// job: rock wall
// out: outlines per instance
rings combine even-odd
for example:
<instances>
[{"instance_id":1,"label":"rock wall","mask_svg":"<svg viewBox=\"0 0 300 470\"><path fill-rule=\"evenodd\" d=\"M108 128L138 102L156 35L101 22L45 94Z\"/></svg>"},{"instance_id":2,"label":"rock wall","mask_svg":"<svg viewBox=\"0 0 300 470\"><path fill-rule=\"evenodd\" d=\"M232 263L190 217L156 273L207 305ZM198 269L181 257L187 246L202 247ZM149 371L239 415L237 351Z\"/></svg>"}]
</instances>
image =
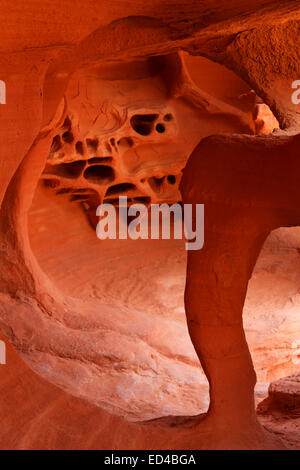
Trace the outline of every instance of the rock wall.
<instances>
[{"instance_id":1,"label":"rock wall","mask_svg":"<svg viewBox=\"0 0 300 470\"><path fill-rule=\"evenodd\" d=\"M3 35L0 48L1 79L6 83L6 104L0 104L0 199L1 203L0 224L0 330L9 347L8 364L0 366L3 399L0 408L6 428L0 435L1 448L119 448L248 449L285 447L273 431L262 426L255 415L254 390L256 378L243 327L242 316L249 280L268 233L279 228L299 226L298 189L299 109L291 100L291 83L299 78L299 5L297 1L256 0L251 3L233 0L224 7L212 0L204 6L196 2L116 2L43 2L18 0L14 6L3 0L0 13ZM197 356L187 338L185 323L173 318L159 318L118 302L108 303L102 293L99 297L80 299L75 292L67 292L35 256L42 239L29 238L29 213L40 180L44 180L43 198L65 207L79 204L91 223L95 227L94 211L98 203L125 194L133 201L162 202L186 201L206 204L206 242L203 250L188 255L185 307L189 334ZM288 366L289 342L298 338L297 291L292 289L291 306L283 323L281 316L268 320L269 311L263 312L263 321L253 328L253 318L261 318L259 308L252 318L246 303L245 316L255 360L266 373L262 381L297 372ZM199 359L210 386L209 410L205 416L197 413L208 404L205 397L201 404L196 394L205 390ZM130 423L117 415L139 420L143 411L143 420L167 414L198 415L194 417L169 417L145 424ZM272 347L271 332L276 329L275 342L285 340L282 354ZM62 267L69 242L61 238ZM270 341L267 363L261 344ZM11 409L21 424L16 428ZM294 273L295 255L288 270ZM60 391L40 376L64 389ZM220 73L222 86L214 78Z\"/></svg>"}]
</instances>

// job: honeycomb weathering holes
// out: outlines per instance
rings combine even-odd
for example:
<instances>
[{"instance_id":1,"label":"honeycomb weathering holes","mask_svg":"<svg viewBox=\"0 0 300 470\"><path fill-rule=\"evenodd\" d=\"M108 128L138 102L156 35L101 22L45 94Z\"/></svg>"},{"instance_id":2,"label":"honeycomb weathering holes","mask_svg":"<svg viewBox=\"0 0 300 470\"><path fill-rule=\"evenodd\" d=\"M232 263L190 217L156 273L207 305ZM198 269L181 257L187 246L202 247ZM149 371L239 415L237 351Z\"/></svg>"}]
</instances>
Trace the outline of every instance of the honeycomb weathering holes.
<instances>
[{"instance_id":1,"label":"honeycomb weathering holes","mask_svg":"<svg viewBox=\"0 0 300 470\"><path fill-rule=\"evenodd\" d=\"M171 113L167 113L163 118L164 121L167 122L171 121L173 118L172 114Z\"/></svg>"},{"instance_id":2,"label":"honeycomb weathering holes","mask_svg":"<svg viewBox=\"0 0 300 470\"><path fill-rule=\"evenodd\" d=\"M44 184L46 187L54 189L59 187L60 183L60 181L55 179L44 179Z\"/></svg>"},{"instance_id":3,"label":"honeycomb weathering holes","mask_svg":"<svg viewBox=\"0 0 300 470\"><path fill-rule=\"evenodd\" d=\"M69 131L71 129L72 125L70 118L67 116L64 121L63 126L62 124L61 130L67 130Z\"/></svg>"},{"instance_id":4,"label":"honeycomb weathering holes","mask_svg":"<svg viewBox=\"0 0 300 470\"><path fill-rule=\"evenodd\" d=\"M68 143L72 143L74 141L74 137L72 133L73 132L68 131L62 134L62 138L64 141L64 142Z\"/></svg>"},{"instance_id":5,"label":"honeycomb weathering holes","mask_svg":"<svg viewBox=\"0 0 300 470\"><path fill-rule=\"evenodd\" d=\"M159 115L157 114L137 114L132 116L130 120L131 125L134 130L139 134L143 136L147 136L152 133L155 121L158 119ZM164 124L158 122L155 127L156 132L160 133L164 133L166 129ZM172 121L173 117L171 113L164 114L163 120L166 122Z\"/></svg>"},{"instance_id":6,"label":"honeycomb weathering holes","mask_svg":"<svg viewBox=\"0 0 300 470\"><path fill-rule=\"evenodd\" d=\"M165 132L165 126L163 124L159 123L158 123L155 128L158 133L161 133Z\"/></svg>"},{"instance_id":7,"label":"honeycomb weathering holes","mask_svg":"<svg viewBox=\"0 0 300 470\"><path fill-rule=\"evenodd\" d=\"M88 160L88 164L107 163L112 161L113 160L112 157L93 157L89 159Z\"/></svg>"},{"instance_id":8,"label":"honeycomb weathering holes","mask_svg":"<svg viewBox=\"0 0 300 470\"><path fill-rule=\"evenodd\" d=\"M109 166L105 165L94 165L87 168L84 173L84 178L91 182L95 184L104 185L114 181L114 177L115 177L113 168Z\"/></svg>"},{"instance_id":9,"label":"honeycomb weathering holes","mask_svg":"<svg viewBox=\"0 0 300 470\"><path fill-rule=\"evenodd\" d=\"M83 145L84 144L80 141L77 141L75 145L75 147L77 154L82 155L84 154Z\"/></svg>"},{"instance_id":10,"label":"honeycomb weathering holes","mask_svg":"<svg viewBox=\"0 0 300 470\"><path fill-rule=\"evenodd\" d=\"M130 120L133 129L139 134L145 136L150 135L153 129L153 125L158 116L158 114L137 114L133 116L132 116Z\"/></svg>"},{"instance_id":11,"label":"honeycomb weathering holes","mask_svg":"<svg viewBox=\"0 0 300 470\"><path fill-rule=\"evenodd\" d=\"M128 148L133 146L134 144L134 142L132 138L130 137L123 137L117 141L117 145L120 147L124 147L124 148L128 147Z\"/></svg>"},{"instance_id":12,"label":"honeycomb weathering holes","mask_svg":"<svg viewBox=\"0 0 300 470\"><path fill-rule=\"evenodd\" d=\"M167 180L169 183L170 184L172 185L176 183L176 176L174 175L168 175Z\"/></svg>"},{"instance_id":13,"label":"honeycomb weathering holes","mask_svg":"<svg viewBox=\"0 0 300 470\"><path fill-rule=\"evenodd\" d=\"M53 153L58 151L62 146L61 139L60 140L60 135L56 135L53 139L52 144L50 149L50 153Z\"/></svg>"},{"instance_id":14,"label":"honeycomb weathering holes","mask_svg":"<svg viewBox=\"0 0 300 470\"><path fill-rule=\"evenodd\" d=\"M154 177L150 177L148 181L151 188L155 191L160 191L162 185L165 179L165 176L164 176L160 178L153 176Z\"/></svg>"},{"instance_id":15,"label":"honeycomb weathering holes","mask_svg":"<svg viewBox=\"0 0 300 470\"><path fill-rule=\"evenodd\" d=\"M87 147L89 152L91 153L96 152L98 148L99 142L97 138L91 139L92 138L87 138L86 141Z\"/></svg>"},{"instance_id":16,"label":"honeycomb weathering holes","mask_svg":"<svg viewBox=\"0 0 300 470\"><path fill-rule=\"evenodd\" d=\"M63 188L59 189L56 193L57 195L61 194L65 194L72 193L73 191L73 189L71 188Z\"/></svg>"},{"instance_id":17,"label":"honeycomb weathering holes","mask_svg":"<svg viewBox=\"0 0 300 470\"><path fill-rule=\"evenodd\" d=\"M86 162L82 160L78 161L75 161L67 163L61 163L57 165L53 166L54 165L46 165L46 167L44 173L53 174L65 178L69 178L74 179L78 178L81 174L86 164Z\"/></svg>"},{"instance_id":18,"label":"honeycomb weathering holes","mask_svg":"<svg viewBox=\"0 0 300 470\"><path fill-rule=\"evenodd\" d=\"M164 133L168 122L175 119L170 112L166 113L137 113L128 118L128 123L131 129L125 126L123 135L117 129L115 135L105 136L102 140L96 131L89 130L89 136L83 137L77 130L76 117L73 123L73 117L67 116L57 135L53 139L49 155L49 161L45 168L43 177L45 186L54 189L57 194L70 194L70 201L79 202L89 217L103 199L114 204L114 198L118 198L119 195L126 194L130 203L139 202L146 204L155 203L159 200L178 200L178 192L176 188L179 181L175 175L154 176L152 168L145 177L139 178L140 184L131 179L135 176L127 166L127 159L122 156L131 154L134 161L141 156L134 150L145 136ZM93 197L87 190L97 184L97 197ZM113 184L115 180L115 167L117 167L117 184ZM86 207L85 202L89 202L89 208ZM130 176L130 182L125 180ZM81 186L87 185L86 190ZM141 138L134 134L139 134ZM93 226L95 221L93 216Z\"/></svg>"},{"instance_id":19,"label":"honeycomb weathering holes","mask_svg":"<svg viewBox=\"0 0 300 470\"><path fill-rule=\"evenodd\" d=\"M89 210L96 212L96 201L106 199L111 201L124 193L132 201L143 201L151 203L177 203L181 198L178 188L182 175L182 162L186 161L193 145L187 150L182 144L181 131L178 127L176 108L169 107L168 101L158 101L156 94L154 101L150 91L143 90L143 105L134 105L127 89L120 86L125 105L120 106L114 102L114 95L110 96L112 102L97 100L96 114L91 122L83 109L79 109L70 96L68 103L68 114L52 142L48 163L44 172L43 179L48 181L45 186L52 187L58 195L66 188L71 187L68 191L74 201L80 202L84 196L78 196L79 188L90 187L97 191L98 199L90 201ZM91 103L86 96L82 96L81 100L89 110L95 108L95 102ZM100 108L101 120L97 113ZM175 152L171 158L172 148ZM111 91L115 93L114 86Z\"/></svg>"},{"instance_id":20,"label":"honeycomb weathering holes","mask_svg":"<svg viewBox=\"0 0 300 470\"><path fill-rule=\"evenodd\" d=\"M119 194L122 193L135 189L135 185L131 183L121 183L113 186L109 187L106 193L106 196Z\"/></svg>"},{"instance_id":21,"label":"honeycomb weathering holes","mask_svg":"<svg viewBox=\"0 0 300 470\"><path fill-rule=\"evenodd\" d=\"M152 199L148 196L135 196L127 199L127 203L130 205L134 203L141 203L146 205L150 204L151 200ZM106 198L102 201L105 203L108 203L113 205L115 206L119 206L119 199L118 197L116 198Z\"/></svg>"}]
</instances>

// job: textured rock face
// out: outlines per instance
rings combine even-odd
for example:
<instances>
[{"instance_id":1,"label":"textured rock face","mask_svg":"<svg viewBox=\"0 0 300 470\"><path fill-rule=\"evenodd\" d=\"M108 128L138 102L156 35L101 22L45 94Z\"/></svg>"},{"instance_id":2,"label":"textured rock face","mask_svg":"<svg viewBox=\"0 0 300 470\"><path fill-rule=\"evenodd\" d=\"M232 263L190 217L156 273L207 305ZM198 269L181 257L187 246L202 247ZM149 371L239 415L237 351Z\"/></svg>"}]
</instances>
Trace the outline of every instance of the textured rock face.
<instances>
[{"instance_id":1,"label":"textured rock face","mask_svg":"<svg viewBox=\"0 0 300 470\"><path fill-rule=\"evenodd\" d=\"M270 384L269 391L269 395L268 399L260 404L260 408L261 412L267 408L271 408L275 410L284 411L288 413L292 413L295 411L299 411L300 407L300 379L299 374L287 377L286 377Z\"/></svg>"},{"instance_id":2,"label":"textured rock face","mask_svg":"<svg viewBox=\"0 0 300 470\"><path fill-rule=\"evenodd\" d=\"M291 449L299 449L299 437L300 409L300 395L299 374L297 374L292 376L286 377L271 383L269 387L269 394L267 398L260 403L257 410L259 418L264 425L269 428L273 428L280 436L284 438L287 446Z\"/></svg>"},{"instance_id":3,"label":"textured rock face","mask_svg":"<svg viewBox=\"0 0 300 470\"><path fill-rule=\"evenodd\" d=\"M65 98L66 114L65 120L53 139L43 177L46 186L54 188L57 194L70 194L70 202L80 202L94 228L97 222L96 209L102 202L118 206L119 196L127 196L129 203L142 203L148 206L154 203L176 203L182 198L178 189L184 167L191 152L200 139L215 132L246 133L250 134L271 132L278 127L278 122L269 109L244 82L223 67L204 59L190 58L185 54L172 54L126 63L97 65L76 73L69 82ZM208 88L218 96L209 95L201 86ZM213 87L208 81L213 78L215 83Z\"/></svg>"},{"instance_id":4,"label":"textured rock face","mask_svg":"<svg viewBox=\"0 0 300 470\"><path fill-rule=\"evenodd\" d=\"M0 436L2 448L121 448L251 449L284 447L271 431L263 428L255 415L254 388L256 379L243 328L242 316L259 381L266 382L297 371L290 355L299 331L297 275L298 232L273 232L255 268L261 249L270 232L282 227L299 226L299 110L290 100L291 82L300 78L299 53L299 3L256 0L250 6L236 0L223 7L213 0L203 6L196 2L126 2L77 5L66 1L63 6L52 0L39 6L18 1L13 12L8 1L2 5L0 16L5 25L1 50L1 77L7 85L7 105L0 105L1 160L0 189L0 329L4 339L10 342L7 366L1 366L0 384L6 398L0 407L6 430ZM190 342L187 333L182 300L172 276L184 265L180 244L141 247L98 245L112 254L104 257L105 269L88 259L98 254L91 241L95 235L84 218L83 209L95 227L95 206L125 193L133 202L176 202L182 197L184 201L206 204L206 241L204 249L188 256L185 308ZM124 265L132 248L132 256L149 259L157 248L161 261L174 259L176 266L169 266L173 275L166 279L166 269L149 284L137 297L124 302L123 286L142 284L137 262L130 261L131 273ZM165 418L145 425L125 421L117 415L133 420L169 415L192 415L204 410L210 402L206 416ZM75 218L74 239L67 239L61 222L66 213ZM278 281L274 305L262 290L277 282L277 274L288 279ZM162 314L154 299L159 291L170 308ZM112 260L117 258L115 287L110 286ZM97 434L87 418L93 416L102 424ZM12 407L21 420L17 430L10 417ZM283 262L275 252L282 242L287 257ZM30 388L36 398L23 409ZM199 361L210 384L210 399ZM179 274L181 294L186 276ZM49 19L56 6L56 23ZM47 186L35 192L40 180ZM69 436L83 425L75 439ZM55 403L50 410L45 400ZM53 229L46 227L52 217Z\"/></svg>"},{"instance_id":5,"label":"textured rock face","mask_svg":"<svg viewBox=\"0 0 300 470\"><path fill-rule=\"evenodd\" d=\"M165 449L182 448L180 439L185 437L186 432L182 423L174 423L171 429L158 423L146 424L131 423L90 404L85 401L66 393L47 382L33 372L26 366L12 346L7 344L7 361L11 366L8 370L0 369L0 388L2 399L0 411L2 430L0 437L0 449L113 449ZM277 423L268 424L270 429L280 429ZM206 447L210 446L207 440Z\"/></svg>"},{"instance_id":6,"label":"textured rock face","mask_svg":"<svg viewBox=\"0 0 300 470\"><path fill-rule=\"evenodd\" d=\"M68 195L57 196L41 184L30 212L30 237L33 250L43 269L66 294L94 301L100 301L121 307L127 321L114 322L113 330L108 331L107 320L99 318L102 336L104 331L111 336L106 345L107 367L99 372L93 365L94 359L85 353L80 356L85 362L93 388L79 387L75 372L77 366L83 369L71 349L64 360L46 370L47 378L70 392L84 397L130 419L149 419L171 414L195 414L206 411L209 402L207 381L198 362L185 325L184 290L186 263L186 254L183 240L127 240L119 241L113 240L99 241L85 219L79 205L70 204ZM298 228L288 228L273 232L264 245L250 282L244 309L244 325L258 380L256 399L260 400L261 390L265 393L269 382L297 371L299 366L293 363L293 342L299 339L298 291L299 287L298 271L300 238ZM120 343L120 332L127 340L134 334L140 336L139 325L146 323L148 332L142 336L144 349L150 352L128 360L128 355ZM45 361L37 351L35 356L31 355L35 371L45 375ZM123 383L130 384L131 393L124 394L119 384ZM135 348L131 340L131 351Z\"/></svg>"},{"instance_id":7,"label":"textured rock face","mask_svg":"<svg viewBox=\"0 0 300 470\"><path fill-rule=\"evenodd\" d=\"M31 233L39 232L40 226L45 226L46 258L52 266L61 266L62 270L76 270L76 297L82 287L78 282L78 275L86 261L78 262L87 251L95 250L95 261L100 260L102 265L106 256L106 245L97 243L94 234L87 232L87 228L79 214L74 218L74 207L70 214L61 212L61 224L50 222L51 213L46 212L55 193L59 197L56 204L65 207L66 198L85 210L94 229L97 222L96 209L101 202L118 203L119 195L126 195L131 202L153 203L176 202L181 198L178 188L182 173L181 169L199 138L216 131L255 133L257 106L255 93L248 90L246 85L231 72L207 60L186 58L186 65L183 56L174 55L170 57L127 64L99 66L87 70L72 79L66 94L66 117L54 138L42 177L45 186L56 191L40 192L36 197L37 207L32 210L43 216L31 221ZM35 341L35 350L22 354L36 372L74 395L83 397L113 412L134 420L154 419L164 415L192 415L206 411L209 403L207 381L199 365L185 325L183 295L186 264L183 243L161 249L159 243L152 246L149 241L140 248L136 243L123 247L126 251L130 249L136 264L135 250L142 251L145 264L147 251L160 249L161 256L174 258L176 248L181 258L181 279L177 296L181 294L180 315L176 318L172 309L167 320L152 316L148 309L157 307L152 294L160 272L154 267L147 284L150 288L147 296L144 291L137 302L128 309L119 300L124 284L127 289L143 290L143 285L137 286L137 273L142 267L127 260L125 266L131 270L131 275L110 276L111 264L108 272L102 267L102 282L89 297L94 301L95 297L104 301L105 292L112 283L116 292L107 302L119 305L121 312L105 314L113 317L111 322L101 315L93 329L93 337L85 332L86 318L78 321L77 347L75 352L71 335L67 344L64 332L53 327L54 346L47 345L47 339ZM64 245L70 245L68 237L81 236L80 244L72 247L72 258L69 263L60 258L59 251L49 257L49 240L64 232ZM187 72L187 66L199 84L218 94L217 99L193 84ZM265 126L277 125L270 109L263 119ZM121 246L114 242L112 264L115 257L120 257ZM164 81L165 69L174 67L174 72L168 78L168 88ZM83 276L85 288L90 287L91 267L87 279L85 266ZM65 234L70 224L70 217L76 222L72 234ZM185 68L184 83L178 85L180 72ZM176 97L168 96L169 90L177 88ZM172 301L172 295L167 294L166 309ZM35 235L36 251L42 241ZM123 263L116 261L116 269L121 270ZM97 261L93 267L96 276L99 266ZM160 293L165 274L161 273ZM74 296L73 284L68 293ZM183 124L184 119L189 119L189 126ZM131 91L134 85L136 90L133 98ZM215 82L213 86L208 80L213 77ZM193 99L186 91L195 93ZM49 264L44 270L49 273ZM175 271L172 265L170 275Z\"/></svg>"}]
</instances>

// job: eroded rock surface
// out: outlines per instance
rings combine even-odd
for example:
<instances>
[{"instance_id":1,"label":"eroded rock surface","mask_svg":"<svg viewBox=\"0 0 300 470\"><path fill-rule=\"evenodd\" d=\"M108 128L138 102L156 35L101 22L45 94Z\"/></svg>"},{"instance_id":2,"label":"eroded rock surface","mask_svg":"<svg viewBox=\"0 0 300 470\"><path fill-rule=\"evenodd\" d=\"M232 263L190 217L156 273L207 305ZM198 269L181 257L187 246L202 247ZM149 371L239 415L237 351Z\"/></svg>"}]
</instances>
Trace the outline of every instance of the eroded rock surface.
<instances>
[{"instance_id":1,"label":"eroded rock surface","mask_svg":"<svg viewBox=\"0 0 300 470\"><path fill-rule=\"evenodd\" d=\"M100 203L110 203L118 207L119 196L127 196L127 204L142 203L148 206L154 203L174 203L182 199L178 188L184 167L192 150L200 139L212 133L220 132L257 134L271 132L278 127L278 122L268 107L236 76L224 68L204 59L190 58L185 53L120 64L110 63L86 69L74 75L69 83L66 95L66 118L53 139L45 169L42 177L46 186L55 189L57 195L70 193L70 201L80 203L94 228L97 222L96 210ZM209 95L207 89L215 93L218 87L217 96ZM212 78L215 82L214 87L209 82ZM192 80L192 74L197 84Z\"/></svg>"},{"instance_id":2,"label":"eroded rock surface","mask_svg":"<svg viewBox=\"0 0 300 470\"><path fill-rule=\"evenodd\" d=\"M269 429L273 429L285 442L290 449L295 449L299 448L300 407L300 382L299 373L291 376L285 377L270 384L268 397L259 404L257 409L259 418L264 425Z\"/></svg>"},{"instance_id":3,"label":"eroded rock surface","mask_svg":"<svg viewBox=\"0 0 300 470\"><path fill-rule=\"evenodd\" d=\"M138 325L141 319L149 325L148 335L144 336L145 348L159 347L160 354L166 355L169 366L157 369L162 362L158 357L156 366L138 354L130 363L119 345L120 325L116 325L106 350L110 357L120 358L111 361L105 373L108 378L104 383L102 374L90 367L91 376L95 385L95 391L78 387L75 374L67 373L75 370L76 362L71 357L65 358L66 366L51 368L46 377L73 393L78 393L95 403L102 397L101 405L125 415L130 419L150 419L169 414L185 414L187 395L190 414L206 412L209 400L207 382L199 364L185 326L184 293L186 262L186 253L183 240L99 240L89 226L79 205L70 204L68 195L57 196L40 184L30 214L30 238L34 252L43 269L66 294L81 298L127 308L125 335L138 334ZM298 367L293 361L293 343L299 339L300 322L298 293L300 282L298 271L299 262L300 235L298 228L276 230L268 237L254 270L249 286L244 309L244 324L257 375L256 400L260 401L265 396L270 381L297 371ZM132 393L124 394L118 384L124 381L133 383L139 374L138 386L132 387ZM42 367L43 361L34 360L36 372ZM99 322L106 331L107 324L101 317ZM113 388L109 378L112 374L116 377ZM145 371L142 376L138 371L142 364ZM152 400L144 400L148 392ZM164 385L168 382L172 382L171 388ZM86 355L87 366L91 359ZM175 331L171 337L169 331ZM59 373L59 382L55 376Z\"/></svg>"},{"instance_id":4,"label":"eroded rock surface","mask_svg":"<svg viewBox=\"0 0 300 470\"><path fill-rule=\"evenodd\" d=\"M299 41L299 1L254 0L251 4L235 0L224 5L212 0L203 5L193 1L163 2L88 2L83 3L47 1L38 5L20 0L13 6L5 0L0 10L3 36L1 43L1 78L7 85L7 105L1 105L0 202L0 327L4 340L13 343L8 355L12 368L1 367L4 400L0 407L6 428L0 435L2 448L106 448L136 448L233 449L284 448L283 442L259 424L254 407L255 373L244 335L242 313L251 274L265 239L274 228L299 225L298 193L299 189L299 110L291 100L291 82L300 78ZM198 356L186 341L186 323L152 315L117 302L109 305L102 293L93 300L76 298L76 290L67 293L42 270L32 250L28 230L28 214L40 178L50 186L48 196L58 204L80 203L95 226L94 209L101 202L125 193L132 201L171 202L179 200L179 180L185 200L208 204L208 235L206 249L189 259L186 305L189 333ZM294 251L285 267L294 275L284 284L291 297L284 320L276 306L263 312L258 305L254 321L247 303L244 310L250 326L248 332L258 369L266 372L263 381L286 375L290 340L297 341L298 313L296 259ZM143 426L122 420L114 414L136 418L143 408L146 417L169 413L192 414L200 404L194 397L200 392L199 358L211 384L209 414L192 418L169 417ZM30 371L17 355L21 355L37 373L68 391L62 392ZM61 259L66 255L68 243L61 238ZM99 406L88 405L70 394L90 399ZM284 344L272 353L272 328L276 329L274 345ZM259 302L263 295L251 296L251 280L249 302ZM258 264L257 273L268 281L265 270ZM258 135L278 129L278 122L282 129L267 137ZM28 400L28 390L34 389L36 399ZM192 152L188 171L181 172ZM219 73L224 83L220 87L215 77ZM69 267L76 279L77 271L71 263ZM70 439L79 427L85 431ZM11 409L19 419L16 428ZM210 60L223 64L215 69ZM104 405L113 415L98 409ZM91 416L101 424L101 431L96 425ZM43 240L49 250L52 241ZM269 323L270 310L276 313ZM228 75L224 66L234 71ZM271 271L278 272L276 262ZM61 262L54 256L53 263Z\"/></svg>"}]
</instances>

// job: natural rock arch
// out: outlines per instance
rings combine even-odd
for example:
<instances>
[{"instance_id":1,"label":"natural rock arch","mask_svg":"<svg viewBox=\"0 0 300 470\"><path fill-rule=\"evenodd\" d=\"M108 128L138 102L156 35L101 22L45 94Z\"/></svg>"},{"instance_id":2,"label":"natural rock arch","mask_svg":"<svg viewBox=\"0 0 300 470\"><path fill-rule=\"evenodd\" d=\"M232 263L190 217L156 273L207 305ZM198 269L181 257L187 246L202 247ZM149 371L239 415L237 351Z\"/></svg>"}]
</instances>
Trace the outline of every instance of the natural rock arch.
<instances>
[{"instance_id":1,"label":"natural rock arch","mask_svg":"<svg viewBox=\"0 0 300 470\"><path fill-rule=\"evenodd\" d=\"M214 448L230 447L253 448L274 445L267 441L262 430L257 424L254 415L252 390L254 377L241 326L241 308L249 275L267 233L275 227L298 224L298 212L288 209L289 203L297 198L297 172L296 149L299 145L299 137L255 137L246 139L247 145L261 157L265 157L264 152L270 146L270 153L263 159L266 164L261 171L242 188L234 186L240 177L239 171L252 169L251 153L240 162L242 137L211 137L199 145L192 156L182 184L184 200L195 202L200 196L205 199L206 195L194 184L192 174L197 155L201 152L202 164L197 170L206 177L213 163L207 158L213 149L217 165L223 165L223 149L228 149L226 164L223 169L237 170L226 179L221 178L219 189L234 182L232 189L237 192L229 198L230 213L239 217L240 227L235 226L236 232L240 232L242 227L248 227L243 208L247 208L247 215L260 225L250 233L241 232L245 247L252 254L240 268L242 272L235 272L231 265L230 254L235 252L235 257L241 256L241 246L232 245L231 231L225 211L224 193L214 195L209 186L206 194L212 194L212 200L207 201L212 228L217 215L224 237L215 237L219 230L212 229L211 242L215 240L215 245L190 258L186 299L189 324L192 339L211 381L212 403L208 420L186 429L182 426L174 430L173 435L167 427L169 442L162 438L162 446L195 448L199 447ZM43 122L44 126L9 184L1 210L2 257L3 261L1 287L3 300L2 311L2 331L12 338L20 349L29 347L35 323L39 323L46 336L47 323L59 328L66 325L73 330L83 320L79 312L87 307L63 298L40 270L31 254L26 231L27 215L36 182L43 170L46 156L55 135L56 126L61 125L65 117L63 104L59 107L68 79L68 74L74 63L60 59L48 70L45 81ZM212 283L222 286L222 295L228 296L228 303L218 304L219 292L216 288L216 305L211 298L207 304L212 310L212 316L218 310L213 328L221 328L231 314L227 308L230 300L236 303L233 331L237 338L237 349L234 354L240 355L240 371L245 364L249 371L244 382L237 381L232 394L225 394L218 382L225 369L219 367L222 359L216 358L217 367L210 363L210 353L203 350L207 336L199 325L198 313L194 306L193 279L199 268L198 255L211 263L211 255L215 261ZM270 172L274 178L270 186L263 186L263 200L266 204L256 217L255 208L249 206L248 199L235 205L233 196L239 199L245 189L249 190L247 196L251 199L258 180L261 188ZM283 200L278 197L275 202L267 190L278 189L278 179L285 173L293 179ZM241 406L241 415L247 426L245 433L241 431L241 422L230 422L234 408L232 404ZM231 297L230 289L234 283L230 273L239 278L239 292L237 297ZM291 168L287 168L278 152L277 141L281 152L286 148ZM225 432L229 423L234 425L232 434L229 438ZM170 39L163 28L161 42L166 44ZM97 321L89 310L89 326ZM17 328L20 326L22 342L18 344ZM230 386L237 379L233 371L230 375ZM284 106L279 100L276 109L280 108L286 117ZM244 394L233 393L241 384ZM93 55L88 48L86 60L90 60ZM219 407L225 398L229 407ZM85 48L87 43L83 42L76 51ZM223 61L229 63L234 53L230 55ZM225 335L224 348L228 353L228 346ZM43 343L44 339L41 334L36 340ZM256 160L257 167L261 169L261 160ZM265 212L272 212L270 219L265 216ZM214 428L215 423L221 428L216 432ZM219 336L220 343L223 338L223 329ZM226 186L226 196L231 193ZM144 43L149 46L149 37ZM57 109L56 117L50 120ZM289 117L289 123L296 122ZM203 439L200 443L201 428ZM154 431L149 427L149 435ZM104 40L101 30L100 39ZM292 70L293 79L296 70ZM222 198L222 206L218 205ZM239 394L241 400L236 400ZM203 292L204 299L207 294Z\"/></svg>"}]
</instances>

